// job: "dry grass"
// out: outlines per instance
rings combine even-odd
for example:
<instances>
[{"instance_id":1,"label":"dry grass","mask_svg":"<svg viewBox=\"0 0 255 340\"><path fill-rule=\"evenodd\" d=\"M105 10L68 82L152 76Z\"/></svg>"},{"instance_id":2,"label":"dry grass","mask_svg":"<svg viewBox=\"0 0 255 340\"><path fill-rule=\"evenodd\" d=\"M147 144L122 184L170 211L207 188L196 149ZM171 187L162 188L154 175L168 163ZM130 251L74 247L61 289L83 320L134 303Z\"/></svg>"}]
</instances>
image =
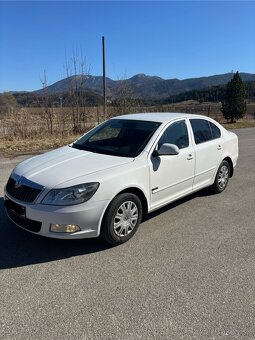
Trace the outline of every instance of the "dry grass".
<instances>
[{"instance_id":1,"label":"dry grass","mask_svg":"<svg viewBox=\"0 0 255 340\"><path fill-rule=\"evenodd\" d=\"M31 154L36 154L48 150L63 146L68 144L72 142L77 139L81 135L77 134L72 134L65 136L60 135L58 136L45 136L41 138L26 139L18 138L11 140L0 139L0 153L6 157L14 157L18 155ZM242 120L244 121L239 121L233 124L229 124L225 123L223 124L226 129L233 129L242 128L255 127L255 120L246 120L248 121Z\"/></svg>"},{"instance_id":2,"label":"dry grass","mask_svg":"<svg viewBox=\"0 0 255 340\"><path fill-rule=\"evenodd\" d=\"M41 152L59 147L70 143L77 139L80 135L69 135L67 136L45 136L41 138L30 139L26 139L18 138L11 140L6 140L0 139L0 154L2 154L6 157L14 157L18 155L31 154L36 154Z\"/></svg>"},{"instance_id":3,"label":"dry grass","mask_svg":"<svg viewBox=\"0 0 255 340\"><path fill-rule=\"evenodd\" d=\"M232 123L223 123L222 125L227 129L233 129L246 128L255 127L255 120L241 120L236 122L231 124Z\"/></svg>"},{"instance_id":4,"label":"dry grass","mask_svg":"<svg viewBox=\"0 0 255 340\"><path fill-rule=\"evenodd\" d=\"M48 131L46 121L41 108L23 108L11 115L6 115L4 119L0 119L0 153L8 157L12 157L23 154L32 154L59 147L70 143L76 139L80 134L76 134L72 133L72 124L70 108L54 108L53 132L52 136ZM222 116L220 103L201 103L194 101L188 101L186 102L157 106L132 108L132 112L184 112L205 115L215 119L224 125L228 129L255 127L255 119L253 119L255 110L255 103L248 103L247 108L247 114L246 119L241 120L233 124L227 124ZM86 121L82 129L85 131L95 126L97 121L103 121L110 117L118 114L117 108L108 107L106 117L101 113L103 108L89 108L86 115Z\"/></svg>"}]
</instances>

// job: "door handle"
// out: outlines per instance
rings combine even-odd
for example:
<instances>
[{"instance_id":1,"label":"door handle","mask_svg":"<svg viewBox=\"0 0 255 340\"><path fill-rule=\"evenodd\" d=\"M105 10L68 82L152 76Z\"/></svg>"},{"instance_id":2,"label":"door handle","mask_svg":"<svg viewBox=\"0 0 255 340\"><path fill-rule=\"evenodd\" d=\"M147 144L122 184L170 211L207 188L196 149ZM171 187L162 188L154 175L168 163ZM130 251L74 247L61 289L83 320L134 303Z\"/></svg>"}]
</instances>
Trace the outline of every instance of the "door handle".
<instances>
[{"instance_id":1,"label":"door handle","mask_svg":"<svg viewBox=\"0 0 255 340\"><path fill-rule=\"evenodd\" d=\"M222 150L222 146L220 145L218 145L217 149L220 150Z\"/></svg>"},{"instance_id":2,"label":"door handle","mask_svg":"<svg viewBox=\"0 0 255 340\"><path fill-rule=\"evenodd\" d=\"M192 160L193 159L193 155L191 154L190 153L187 157L187 160Z\"/></svg>"}]
</instances>

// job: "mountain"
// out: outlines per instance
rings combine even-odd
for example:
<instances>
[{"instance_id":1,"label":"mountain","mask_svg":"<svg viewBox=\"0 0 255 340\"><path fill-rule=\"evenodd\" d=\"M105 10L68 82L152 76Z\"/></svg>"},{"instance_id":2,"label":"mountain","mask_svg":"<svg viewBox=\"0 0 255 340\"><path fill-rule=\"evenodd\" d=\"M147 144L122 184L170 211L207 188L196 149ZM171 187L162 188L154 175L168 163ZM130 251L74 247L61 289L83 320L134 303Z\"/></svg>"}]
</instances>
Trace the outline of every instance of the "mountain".
<instances>
[{"instance_id":1,"label":"mountain","mask_svg":"<svg viewBox=\"0 0 255 340\"><path fill-rule=\"evenodd\" d=\"M71 76L62 80L59 81L47 87L47 92L50 94L55 94L66 93L69 91L70 87L74 88L76 83L78 86L82 85L82 87L86 90L88 90L96 93L102 95L102 91L103 77L101 76L82 75L79 75L75 76ZM115 83L117 83L115 81L109 78L106 78L107 86L109 91L112 87L114 88L116 87ZM45 90L43 89L39 89L41 90L33 91L37 94L43 94Z\"/></svg>"},{"instance_id":2,"label":"mountain","mask_svg":"<svg viewBox=\"0 0 255 340\"><path fill-rule=\"evenodd\" d=\"M215 75L206 77L183 79L185 80L173 79L168 79L166 80L156 76L150 76L143 74L138 74L128 79L122 80L113 80L109 78L106 78L107 90L107 97L111 99L115 98L120 88L124 86L135 98L151 98L158 99L180 94L185 92L207 88L212 86L225 85L232 77L232 73L225 73L227 74ZM96 93L97 94L102 95L102 87L103 81L101 76L81 75L76 76L72 76L59 81L51 85L47 88L49 94L58 94L68 92L72 83L80 85L85 89ZM245 81L255 81L255 74L245 73L240 73L241 78ZM43 93L43 89L33 92L39 95Z\"/></svg>"}]
</instances>

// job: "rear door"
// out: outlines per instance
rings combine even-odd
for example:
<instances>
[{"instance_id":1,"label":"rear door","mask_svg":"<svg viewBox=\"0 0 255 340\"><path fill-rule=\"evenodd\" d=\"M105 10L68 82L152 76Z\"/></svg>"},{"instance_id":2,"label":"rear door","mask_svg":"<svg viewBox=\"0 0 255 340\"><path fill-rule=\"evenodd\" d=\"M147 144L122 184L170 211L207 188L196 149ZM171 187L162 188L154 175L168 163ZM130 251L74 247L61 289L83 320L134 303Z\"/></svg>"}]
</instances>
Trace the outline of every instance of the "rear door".
<instances>
[{"instance_id":1,"label":"rear door","mask_svg":"<svg viewBox=\"0 0 255 340\"><path fill-rule=\"evenodd\" d=\"M210 185L213 181L221 159L224 141L223 140L220 129L213 123L206 119L195 118L189 120L192 128L195 148L195 156L196 160L195 169L195 175L193 185L193 190L197 190L203 187Z\"/></svg>"}]
</instances>

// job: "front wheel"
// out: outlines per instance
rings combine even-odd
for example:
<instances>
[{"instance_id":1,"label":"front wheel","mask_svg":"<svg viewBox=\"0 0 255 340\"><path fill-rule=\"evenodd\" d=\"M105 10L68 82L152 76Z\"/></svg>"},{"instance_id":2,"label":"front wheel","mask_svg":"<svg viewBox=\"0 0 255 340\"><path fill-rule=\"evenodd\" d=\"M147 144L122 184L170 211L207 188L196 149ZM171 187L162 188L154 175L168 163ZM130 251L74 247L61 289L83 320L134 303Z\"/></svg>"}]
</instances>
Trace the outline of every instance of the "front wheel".
<instances>
[{"instance_id":1,"label":"front wheel","mask_svg":"<svg viewBox=\"0 0 255 340\"><path fill-rule=\"evenodd\" d=\"M110 204L109 208L107 210L102 223L101 231L100 235L103 240L112 245L118 245L127 241L134 235L138 228L141 221L142 215L142 205L140 199L135 195L131 193L124 193L115 197Z\"/></svg>"},{"instance_id":2,"label":"front wheel","mask_svg":"<svg viewBox=\"0 0 255 340\"><path fill-rule=\"evenodd\" d=\"M214 183L211 188L214 193L220 193L224 191L227 186L230 175L230 167L228 162L224 160L220 165L216 175Z\"/></svg>"}]
</instances>

